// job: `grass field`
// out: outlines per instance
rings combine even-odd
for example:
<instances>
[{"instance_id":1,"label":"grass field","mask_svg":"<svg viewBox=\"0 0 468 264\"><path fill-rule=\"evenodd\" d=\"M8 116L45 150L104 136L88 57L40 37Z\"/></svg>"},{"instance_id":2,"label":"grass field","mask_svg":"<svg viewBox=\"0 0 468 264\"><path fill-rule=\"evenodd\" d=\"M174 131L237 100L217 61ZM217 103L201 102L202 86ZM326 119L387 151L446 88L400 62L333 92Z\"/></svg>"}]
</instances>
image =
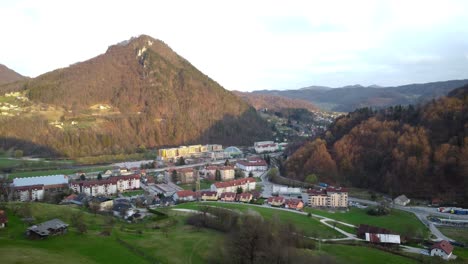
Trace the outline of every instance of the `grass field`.
<instances>
[{"instance_id":1,"label":"grass field","mask_svg":"<svg viewBox=\"0 0 468 264\"><path fill-rule=\"evenodd\" d=\"M123 196L129 197L133 196L140 195L144 194L146 192L143 190L137 190L133 191L128 191L121 193Z\"/></svg>"},{"instance_id":2,"label":"grass field","mask_svg":"<svg viewBox=\"0 0 468 264\"><path fill-rule=\"evenodd\" d=\"M202 203L186 203L175 206L179 208L198 210L200 205L207 205L220 207L238 210L241 212L246 212L249 210L255 211L267 219L271 219L276 216L284 223L288 222L293 223L297 227L305 232L305 234L313 237L324 238L339 238L344 237L338 232L329 228L322 224L317 219L308 217L308 216L286 211L272 209L244 204L232 203L210 202L206 202Z\"/></svg>"},{"instance_id":3,"label":"grass field","mask_svg":"<svg viewBox=\"0 0 468 264\"><path fill-rule=\"evenodd\" d=\"M468 229L466 228L445 227L444 227L438 227L439 230L445 235L457 241L458 242L468 245Z\"/></svg>"},{"instance_id":4,"label":"grass field","mask_svg":"<svg viewBox=\"0 0 468 264\"><path fill-rule=\"evenodd\" d=\"M196 230L190 226L185 225L185 218L180 216L164 220L176 222L167 229L167 234L160 229L154 229L155 224L164 227L165 223L148 220L142 223L134 224L129 224L119 221L114 228L111 236L100 236L105 217L84 212L84 222L88 225L89 231L83 235L78 234L72 226L67 234L38 241L29 240L25 238L24 233L28 225L22 222L18 217L13 214L12 208L21 204L12 203L8 206L9 226L4 229L0 229L0 263L32 263L36 261L40 263L147 263L151 262L170 263L204 263L213 251L212 249L223 243L223 234L215 231L203 229ZM62 206L36 203L31 204L32 214L38 222L58 218L69 224L73 213L81 211L81 209L68 206ZM144 257L118 242L117 238L149 255L154 261Z\"/></svg>"},{"instance_id":5,"label":"grass field","mask_svg":"<svg viewBox=\"0 0 468 264\"><path fill-rule=\"evenodd\" d=\"M10 179L17 178L25 177L42 176L50 175L63 174L67 175L76 173L77 171L90 172L104 171L108 169L112 169L112 167L89 167L91 168L70 169L47 170L34 171L20 172L15 172L10 174L9 177Z\"/></svg>"},{"instance_id":6,"label":"grass field","mask_svg":"<svg viewBox=\"0 0 468 264\"><path fill-rule=\"evenodd\" d=\"M395 264L404 264L419 263L418 261L414 260L404 257L381 251L377 249L359 246L342 245L334 244L322 244L320 250L328 254L333 256L337 259L339 263L372 264L376 263Z\"/></svg>"},{"instance_id":7,"label":"grass field","mask_svg":"<svg viewBox=\"0 0 468 264\"><path fill-rule=\"evenodd\" d=\"M200 180L200 188L201 190L206 189L210 189L212 183L216 182L205 179L202 180ZM192 190L195 186L195 184L180 184L179 186L185 190Z\"/></svg>"},{"instance_id":8,"label":"grass field","mask_svg":"<svg viewBox=\"0 0 468 264\"><path fill-rule=\"evenodd\" d=\"M393 209L389 215L381 216L372 216L367 214L365 209L350 208L348 212L331 212L323 210L310 208L304 208L304 211L323 216L358 226L360 224L366 224L386 228L399 233L404 234L408 232L417 232L426 236L429 234L427 228L411 213Z\"/></svg>"}]
</instances>

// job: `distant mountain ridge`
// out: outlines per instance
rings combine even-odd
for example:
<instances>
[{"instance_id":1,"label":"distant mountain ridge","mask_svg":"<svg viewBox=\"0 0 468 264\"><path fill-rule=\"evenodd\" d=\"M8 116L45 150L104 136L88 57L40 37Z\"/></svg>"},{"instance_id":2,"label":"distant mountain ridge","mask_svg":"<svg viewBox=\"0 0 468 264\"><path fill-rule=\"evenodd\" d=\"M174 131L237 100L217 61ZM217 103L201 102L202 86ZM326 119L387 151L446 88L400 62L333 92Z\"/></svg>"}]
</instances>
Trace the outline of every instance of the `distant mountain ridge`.
<instances>
[{"instance_id":1,"label":"distant mountain ridge","mask_svg":"<svg viewBox=\"0 0 468 264\"><path fill-rule=\"evenodd\" d=\"M202 73L163 42L144 35L109 47L105 53L89 60L49 72L32 79L0 86L0 96L7 92L19 92L26 98L22 101L11 101L11 105L20 106L0 117L0 147L6 148L17 147L13 141L1 141L2 138L15 138L28 141L35 144L48 147L61 155L73 157L106 154L129 153L142 148L212 142L224 144L249 145L256 140L269 139L271 132L266 122L245 102ZM25 152L34 152L33 148Z\"/></svg>"},{"instance_id":2,"label":"distant mountain ridge","mask_svg":"<svg viewBox=\"0 0 468 264\"><path fill-rule=\"evenodd\" d=\"M28 77L23 76L20 74L12 70L6 66L2 64L0 64L0 85L6 84L22 80L26 79Z\"/></svg>"},{"instance_id":3,"label":"distant mountain ridge","mask_svg":"<svg viewBox=\"0 0 468 264\"><path fill-rule=\"evenodd\" d=\"M452 90L468 83L468 79L463 80L456 80L426 83L420 84L412 84L390 87L381 87L376 85L372 85L367 87L359 85L352 85L339 88L333 88L321 86L316 86L306 87L295 90L261 90L252 92L259 94L268 94L296 99L301 99L306 100L323 109L344 112L349 112L355 109L364 107L383 108L394 105L403 105L423 103L436 98L447 95Z\"/></svg>"},{"instance_id":4,"label":"distant mountain ridge","mask_svg":"<svg viewBox=\"0 0 468 264\"><path fill-rule=\"evenodd\" d=\"M258 110L264 109L277 110L289 108L301 108L309 110L310 112L314 112L318 110L316 106L309 102L304 100L298 99L293 99L282 96L271 95L251 93L247 92L233 91L233 93L243 99L248 103Z\"/></svg>"}]
</instances>

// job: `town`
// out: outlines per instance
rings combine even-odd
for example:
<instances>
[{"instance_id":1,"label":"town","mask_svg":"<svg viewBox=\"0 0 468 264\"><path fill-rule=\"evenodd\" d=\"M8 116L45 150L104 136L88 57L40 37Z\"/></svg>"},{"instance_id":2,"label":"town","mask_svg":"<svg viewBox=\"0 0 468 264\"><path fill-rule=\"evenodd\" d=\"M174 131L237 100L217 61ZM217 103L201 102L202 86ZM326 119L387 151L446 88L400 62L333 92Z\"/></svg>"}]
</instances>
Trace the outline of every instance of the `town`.
<instances>
[{"instance_id":1,"label":"town","mask_svg":"<svg viewBox=\"0 0 468 264\"><path fill-rule=\"evenodd\" d=\"M233 206L248 206L283 212L288 212L318 219L324 227L336 231L339 238L327 239L311 237L311 239L325 243L336 241L360 241L377 246L380 250L427 256L438 256L446 260L458 258L453 252L455 246L462 246L463 242L458 242L442 234L438 229L446 227L468 228L468 209L453 207L438 207L410 206L411 200L403 194L396 197L384 197L380 200L354 197L346 187L334 186L321 182L301 187L284 185L272 182L271 175L275 168L273 160L280 157L287 144L270 141L261 141L249 147L238 147L232 146L224 148L220 145L193 145L159 149L157 160L120 163L112 169L93 172L76 171L72 174L49 175L15 178L9 183L9 192L8 197L10 201L19 201L25 204L45 202L59 204L59 206L85 208L95 214L109 215L129 224L136 224L154 215L155 210L168 209L177 212L196 212L196 206L205 204L212 207L229 208ZM372 225L371 216L349 220L345 215L358 210L365 210L368 214L385 215L392 209L413 214L431 233L431 238L415 237L402 229L392 230L386 226ZM42 222L27 220L32 225L24 230L26 236L32 239L41 239L57 235L66 235L70 225L58 217ZM8 213L3 208L0 212L0 228L9 229ZM416 242L420 243L420 247L414 247Z\"/></svg>"}]
</instances>

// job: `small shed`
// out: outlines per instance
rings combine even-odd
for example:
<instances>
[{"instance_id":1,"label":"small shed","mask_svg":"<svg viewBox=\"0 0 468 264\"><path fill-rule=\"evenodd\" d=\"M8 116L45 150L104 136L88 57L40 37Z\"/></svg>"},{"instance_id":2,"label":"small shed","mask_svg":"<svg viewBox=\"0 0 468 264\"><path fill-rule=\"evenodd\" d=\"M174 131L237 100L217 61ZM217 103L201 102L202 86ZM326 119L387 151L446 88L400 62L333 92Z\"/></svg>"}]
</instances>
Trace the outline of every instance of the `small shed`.
<instances>
[{"instance_id":1,"label":"small shed","mask_svg":"<svg viewBox=\"0 0 468 264\"><path fill-rule=\"evenodd\" d=\"M394 199L394 204L402 206L406 206L409 202L410 204L410 200L411 199L407 198L404 194L399 196Z\"/></svg>"}]
</instances>

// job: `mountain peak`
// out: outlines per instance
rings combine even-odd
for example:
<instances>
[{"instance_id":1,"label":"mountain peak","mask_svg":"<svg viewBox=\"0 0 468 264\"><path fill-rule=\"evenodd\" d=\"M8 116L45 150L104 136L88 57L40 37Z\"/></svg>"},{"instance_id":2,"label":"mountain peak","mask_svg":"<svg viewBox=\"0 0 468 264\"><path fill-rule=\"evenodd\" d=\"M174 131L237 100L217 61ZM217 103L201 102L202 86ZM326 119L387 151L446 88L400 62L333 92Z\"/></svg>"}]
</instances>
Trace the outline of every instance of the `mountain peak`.
<instances>
[{"instance_id":1,"label":"mountain peak","mask_svg":"<svg viewBox=\"0 0 468 264\"><path fill-rule=\"evenodd\" d=\"M21 75L13 70L2 64L0 64L0 85L14 82L22 80L26 78L26 77Z\"/></svg>"}]
</instances>

